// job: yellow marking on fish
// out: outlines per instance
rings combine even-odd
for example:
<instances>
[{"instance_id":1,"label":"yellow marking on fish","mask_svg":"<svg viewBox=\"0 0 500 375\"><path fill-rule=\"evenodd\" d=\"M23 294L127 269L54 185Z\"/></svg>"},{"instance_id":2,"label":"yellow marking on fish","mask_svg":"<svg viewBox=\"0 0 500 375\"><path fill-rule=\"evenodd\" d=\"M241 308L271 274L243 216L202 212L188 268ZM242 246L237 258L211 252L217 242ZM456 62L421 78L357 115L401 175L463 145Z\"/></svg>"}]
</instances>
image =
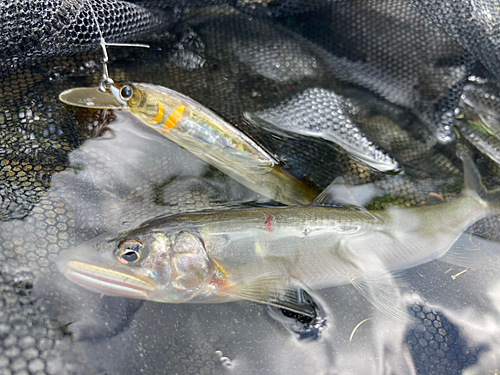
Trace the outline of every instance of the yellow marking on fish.
<instances>
[{"instance_id":1,"label":"yellow marking on fish","mask_svg":"<svg viewBox=\"0 0 500 375\"><path fill-rule=\"evenodd\" d=\"M229 275L227 271L214 259L211 260L214 262L215 268L212 278L208 287L215 288L216 292L222 292L225 290L232 290L233 287L228 280Z\"/></svg>"},{"instance_id":2,"label":"yellow marking on fish","mask_svg":"<svg viewBox=\"0 0 500 375\"><path fill-rule=\"evenodd\" d=\"M149 121L151 123L159 123L162 119L164 115L163 107L160 101L157 101L158 105L158 112L156 117Z\"/></svg>"},{"instance_id":3,"label":"yellow marking on fish","mask_svg":"<svg viewBox=\"0 0 500 375\"><path fill-rule=\"evenodd\" d=\"M372 319L373 318L368 318L366 319L365 319L356 325L356 326L353 330L350 336L349 342L351 342L355 333L360 326L364 323Z\"/></svg>"},{"instance_id":4,"label":"yellow marking on fish","mask_svg":"<svg viewBox=\"0 0 500 375\"><path fill-rule=\"evenodd\" d=\"M265 254L262 248L261 247L259 242L256 242L255 245L255 253L261 257L264 257Z\"/></svg>"},{"instance_id":5,"label":"yellow marking on fish","mask_svg":"<svg viewBox=\"0 0 500 375\"><path fill-rule=\"evenodd\" d=\"M446 274L452 271L452 268L448 269L448 270L443 273Z\"/></svg>"},{"instance_id":6,"label":"yellow marking on fish","mask_svg":"<svg viewBox=\"0 0 500 375\"><path fill-rule=\"evenodd\" d=\"M468 269L466 269L454 275L451 275L451 278L454 280L459 276L465 273L465 271L466 273Z\"/></svg>"},{"instance_id":7,"label":"yellow marking on fish","mask_svg":"<svg viewBox=\"0 0 500 375\"><path fill-rule=\"evenodd\" d=\"M183 105L173 111L169 117L167 119L163 127L162 128L162 134L166 134L174 128L181 117L184 111L185 106Z\"/></svg>"},{"instance_id":8,"label":"yellow marking on fish","mask_svg":"<svg viewBox=\"0 0 500 375\"><path fill-rule=\"evenodd\" d=\"M227 271L214 259L212 259L215 265L216 270L215 270L218 275L221 279L227 279L229 275Z\"/></svg>"}]
</instances>

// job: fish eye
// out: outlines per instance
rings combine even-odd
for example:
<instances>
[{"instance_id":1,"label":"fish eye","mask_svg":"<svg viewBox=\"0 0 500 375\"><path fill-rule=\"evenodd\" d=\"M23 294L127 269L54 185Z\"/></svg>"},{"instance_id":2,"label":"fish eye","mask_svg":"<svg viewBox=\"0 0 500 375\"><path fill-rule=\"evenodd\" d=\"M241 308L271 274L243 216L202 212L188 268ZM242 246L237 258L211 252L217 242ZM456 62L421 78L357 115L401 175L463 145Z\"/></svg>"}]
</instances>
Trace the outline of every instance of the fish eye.
<instances>
[{"instance_id":1,"label":"fish eye","mask_svg":"<svg viewBox=\"0 0 500 375\"><path fill-rule=\"evenodd\" d=\"M120 98L125 101L128 101L133 95L133 90L130 86L126 85L120 88Z\"/></svg>"},{"instance_id":2,"label":"fish eye","mask_svg":"<svg viewBox=\"0 0 500 375\"><path fill-rule=\"evenodd\" d=\"M141 251L144 247L143 242L136 240L124 240L118 245L117 256L119 261L125 264L130 264L135 263L139 261L141 257Z\"/></svg>"}]
</instances>

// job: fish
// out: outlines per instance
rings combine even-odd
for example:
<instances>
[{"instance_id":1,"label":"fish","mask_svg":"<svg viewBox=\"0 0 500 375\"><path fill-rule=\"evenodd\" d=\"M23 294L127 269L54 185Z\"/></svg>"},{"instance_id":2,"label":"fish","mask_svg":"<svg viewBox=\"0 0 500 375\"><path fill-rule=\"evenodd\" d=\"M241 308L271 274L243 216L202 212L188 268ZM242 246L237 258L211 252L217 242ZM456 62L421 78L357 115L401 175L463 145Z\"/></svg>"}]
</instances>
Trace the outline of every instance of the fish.
<instances>
[{"instance_id":1,"label":"fish","mask_svg":"<svg viewBox=\"0 0 500 375\"><path fill-rule=\"evenodd\" d=\"M500 190L486 190L475 164L463 147L458 152L463 162L465 177L464 189L460 196L451 202L411 208L393 207L384 211L368 211L361 208L327 206L332 198L327 188L312 205L301 207L258 207L191 213L153 218L128 231L109 232L75 248L59 259L58 268L67 279L89 290L107 295L142 299L168 303L218 303L239 300L248 300L275 306L307 315L309 311L300 300L298 290L316 290L346 284L353 284L373 305L392 316L399 317L399 288L393 276L397 272L449 255L448 262L463 262L462 256L448 250L467 227L493 212L499 212Z\"/></svg>"},{"instance_id":2,"label":"fish","mask_svg":"<svg viewBox=\"0 0 500 375\"><path fill-rule=\"evenodd\" d=\"M97 88L74 88L61 93L58 99L69 105L91 108L128 109L140 121L223 172L243 185L264 196L287 205L301 205L310 204L317 195L314 189L284 170L282 163L256 142L214 112L187 96L165 87L142 83L131 83L126 85L110 84L110 89L103 92Z\"/></svg>"}]
</instances>

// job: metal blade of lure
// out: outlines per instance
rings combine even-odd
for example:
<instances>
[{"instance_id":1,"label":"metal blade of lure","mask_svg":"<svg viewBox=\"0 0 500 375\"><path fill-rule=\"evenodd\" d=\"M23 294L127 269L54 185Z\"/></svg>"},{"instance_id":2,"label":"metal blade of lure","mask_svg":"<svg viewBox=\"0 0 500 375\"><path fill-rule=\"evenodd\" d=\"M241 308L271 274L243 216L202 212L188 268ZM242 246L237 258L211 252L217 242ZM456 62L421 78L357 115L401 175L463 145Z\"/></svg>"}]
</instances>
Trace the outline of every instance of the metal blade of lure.
<instances>
[{"instance_id":1,"label":"metal blade of lure","mask_svg":"<svg viewBox=\"0 0 500 375\"><path fill-rule=\"evenodd\" d=\"M109 92L104 92L98 87L82 87L66 90L59 95L59 100L67 105L80 107L100 109L122 109L126 107L126 105L116 100L114 96L109 94Z\"/></svg>"}]
</instances>

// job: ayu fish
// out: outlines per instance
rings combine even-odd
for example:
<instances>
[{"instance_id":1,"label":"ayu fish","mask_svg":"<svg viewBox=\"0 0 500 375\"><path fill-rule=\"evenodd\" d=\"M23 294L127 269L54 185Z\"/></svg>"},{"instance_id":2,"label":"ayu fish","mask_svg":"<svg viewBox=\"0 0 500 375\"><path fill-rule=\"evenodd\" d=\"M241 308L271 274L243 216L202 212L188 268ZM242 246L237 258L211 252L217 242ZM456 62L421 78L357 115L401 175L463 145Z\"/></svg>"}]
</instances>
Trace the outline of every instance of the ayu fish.
<instances>
[{"instance_id":1,"label":"ayu fish","mask_svg":"<svg viewBox=\"0 0 500 375\"><path fill-rule=\"evenodd\" d=\"M320 206L329 195L321 193L314 205L303 207L268 207L182 214L157 218L142 224L128 232L109 232L75 248L59 261L59 269L67 278L85 288L102 294L172 303L217 303L244 299L277 306L304 314L308 312L298 297L297 288L319 289L351 283L378 308L394 316L399 316L396 309L398 290L392 275L396 272L416 266L444 256L463 231L472 224L493 212L499 212L500 191L487 191L483 185L475 165L464 149L459 149L465 172L465 185L462 193L455 201L433 205L407 208L395 207L382 211ZM461 258L455 254L448 262Z\"/></svg>"},{"instance_id":2,"label":"ayu fish","mask_svg":"<svg viewBox=\"0 0 500 375\"><path fill-rule=\"evenodd\" d=\"M186 96L168 88L149 84L134 83L121 86L113 83L104 93L97 88L74 88L61 93L59 97L62 102L70 105L91 108L128 109L140 121L223 172L240 183L258 193L279 202L289 205L301 205L310 204L316 196L312 189L285 171L277 160L266 150L225 120L201 104Z\"/></svg>"}]
</instances>

